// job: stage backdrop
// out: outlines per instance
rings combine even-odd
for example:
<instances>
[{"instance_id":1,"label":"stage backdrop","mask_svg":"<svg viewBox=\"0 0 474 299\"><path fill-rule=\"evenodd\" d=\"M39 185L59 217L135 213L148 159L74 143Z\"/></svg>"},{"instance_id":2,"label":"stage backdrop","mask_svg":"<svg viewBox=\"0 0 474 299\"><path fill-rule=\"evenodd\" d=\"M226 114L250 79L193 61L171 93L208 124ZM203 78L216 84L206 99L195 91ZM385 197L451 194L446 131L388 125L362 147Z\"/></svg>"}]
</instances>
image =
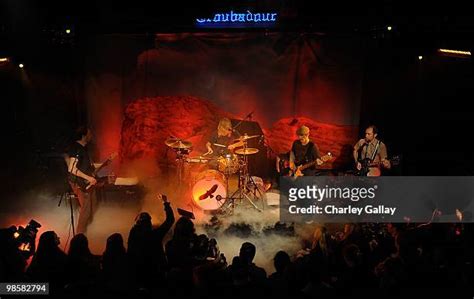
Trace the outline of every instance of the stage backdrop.
<instances>
[{"instance_id":1,"label":"stage backdrop","mask_svg":"<svg viewBox=\"0 0 474 299\"><path fill-rule=\"evenodd\" d=\"M364 59L364 44L359 38L316 34L257 32L241 33L187 33L159 34L151 36L137 35L112 35L95 37L87 42L85 90L89 121L96 131L97 145L102 159L110 152L120 148L122 161L153 158L164 151L162 139L170 135L194 139L197 143L196 148L202 148L204 140L196 135L204 136L215 127L219 117L224 115L256 121L268 135L277 151L285 150L290 140L296 137L292 131L303 123L320 128L312 133L312 137L328 145L323 151L331 150L334 155L345 154L337 160L348 162L347 147L356 141L359 121ZM131 127L139 123L148 124L153 127L152 148L142 134L132 134ZM271 130L282 127L283 122L289 129L282 134ZM284 136L283 142L278 141L277 136ZM206 105L200 109L194 105ZM139 150L140 144L148 144Z\"/></svg>"}]
</instances>

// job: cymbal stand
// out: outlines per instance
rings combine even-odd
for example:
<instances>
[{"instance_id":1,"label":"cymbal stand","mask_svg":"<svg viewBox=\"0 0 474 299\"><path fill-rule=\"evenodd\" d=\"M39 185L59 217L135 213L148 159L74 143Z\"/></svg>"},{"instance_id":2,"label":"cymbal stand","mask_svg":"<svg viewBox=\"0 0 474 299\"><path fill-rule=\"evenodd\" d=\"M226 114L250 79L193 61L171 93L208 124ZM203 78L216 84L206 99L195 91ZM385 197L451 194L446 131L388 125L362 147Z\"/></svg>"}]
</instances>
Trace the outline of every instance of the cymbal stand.
<instances>
[{"instance_id":1,"label":"cymbal stand","mask_svg":"<svg viewBox=\"0 0 474 299\"><path fill-rule=\"evenodd\" d=\"M186 160L188 154L187 152L180 149L176 150L177 173L178 185L178 192L181 192L183 184L183 177L184 167L184 163Z\"/></svg>"},{"instance_id":2,"label":"cymbal stand","mask_svg":"<svg viewBox=\"0 0 474 299\"><path fill-rule=\"evenodd\" d=\"M254 202L249 194L253 194L249 187L250 184L253 184L255 190L259 192L261 199L262 195L256 184L249 174L248 167L248 155L244 155L242 166L239 170L239 181L238 188L229 198L231 201L232 209L236 208L235 207L235 199L239 199L240 202L245 198L255 209L261 212L262 211ZM245 140L243 148L245 154L247 147L247 142ZM258 199L256 193L253 193L254 199Z\"/></svg>"}]
</instances>

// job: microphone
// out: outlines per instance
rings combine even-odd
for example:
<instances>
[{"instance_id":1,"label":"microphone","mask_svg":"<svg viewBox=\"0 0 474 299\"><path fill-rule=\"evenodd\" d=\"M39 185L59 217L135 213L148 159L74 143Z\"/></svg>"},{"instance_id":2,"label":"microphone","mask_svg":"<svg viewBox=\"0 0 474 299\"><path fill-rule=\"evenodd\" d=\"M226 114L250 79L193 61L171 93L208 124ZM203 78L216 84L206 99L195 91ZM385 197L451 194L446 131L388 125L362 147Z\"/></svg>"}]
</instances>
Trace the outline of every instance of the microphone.
<instances>
[{"instance_id":1,"label":"microphone","mask_svg":"<svg viewBox=\"0 0 474 299\"><path fill-rule=\"evenodd\" d=\"M199 195L199 200L203 200L209 197L212 198L213 198L213 195L212 194L217 190L218 186L216 183L215 185L214 185L205 193L200 196Z\"/></svg>"},{"instance_id":2,"label":"microphone","mask_svg":"<svg viewBox=\"0 0 474 299\"><path fill-rule=\"evenodd\" d=\"M250 121L252 118L252 116L255 110L251 111L245 118L246 120L248 118Z\"/></svg>"}]
</instances>

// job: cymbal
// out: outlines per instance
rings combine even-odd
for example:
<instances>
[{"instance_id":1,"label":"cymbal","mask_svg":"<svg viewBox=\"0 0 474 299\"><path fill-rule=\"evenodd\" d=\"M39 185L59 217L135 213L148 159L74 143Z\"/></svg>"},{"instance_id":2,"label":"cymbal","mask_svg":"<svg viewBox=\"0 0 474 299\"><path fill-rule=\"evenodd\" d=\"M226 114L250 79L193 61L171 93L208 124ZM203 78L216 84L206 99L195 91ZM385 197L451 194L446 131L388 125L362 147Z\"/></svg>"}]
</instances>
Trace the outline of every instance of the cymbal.
<instances>
[{"instance_id":1,"label":"cymbal","mask_svg":"<svg viewBox=\"0 0 474 299\"><path fill-rule=\"evenodd\" d=\"M244 141L249 139L256 138L261 136L263 135L253 135L247 136L249 135L244 135L239 138L234 140L234 142Z\"/></svg>"},{"instance_id":2,"label":"cymbal","mask_svg":"<svg viewBox=\"0 0 474 299\"><path fill-rule=\"evenodd\" d=\"M166 145L174 149L186 149L192 147L192 143L188 141L184 141L180 139L174 138L170 138L165 141L165 143Z\"/></svg>"},{"instance_id":3,"label":"cymbal","mask_svg":"<svg viewBox=\"0 0 474 299\"><path fill-rule=\"evenodd\" d=\"M216 160L218 158L210 157L196 156L198 157L193 157L185 159L186 162L191 163L207 163L212 160Z\"/></svg>"},{"instance_id":4,"label":"cymbal","mask_svg":"<svg viewBox=\"0 0 474 299\"><path fill-rule=\"evenodd\" d=\"M234 152L237 154L242 155L250 155L255 154L259 152L259 149L255 148L246 148L245 150L243 149L238 149Z\"/></svg>"}]
</instances>

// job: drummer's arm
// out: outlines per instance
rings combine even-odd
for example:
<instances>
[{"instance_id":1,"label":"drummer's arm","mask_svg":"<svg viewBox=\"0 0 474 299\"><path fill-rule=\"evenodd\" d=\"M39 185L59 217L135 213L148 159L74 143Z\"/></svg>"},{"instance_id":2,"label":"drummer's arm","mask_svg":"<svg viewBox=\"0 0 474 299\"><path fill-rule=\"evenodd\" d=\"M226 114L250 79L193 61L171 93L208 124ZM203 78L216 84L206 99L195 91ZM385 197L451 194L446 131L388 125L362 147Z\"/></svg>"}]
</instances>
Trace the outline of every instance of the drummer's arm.
<instances>
[{"instance_id":1,"label":"drummer's arm","mask_svg":"<svg viewBox=\"0 0 474 299\"><path fill-rule=\"evenodd\" d=\"M207 142L206 145L207 151L208 149L207 153L204 154L207 155L214 153L213 152L213 150L210 142Z\"/></svg>"},{"instance_id":2,"label":"drummer's arm","mask_svg":"<svg viewBox=\"0 0 474 299\"><path fill-rule=\"evenodd\" d=\"M241 139L241 141L234 143L228 146L228 148L229 150L233 150L238 147L240 147L244 145L244 143Z\"/></svg>"}]
</instances>

